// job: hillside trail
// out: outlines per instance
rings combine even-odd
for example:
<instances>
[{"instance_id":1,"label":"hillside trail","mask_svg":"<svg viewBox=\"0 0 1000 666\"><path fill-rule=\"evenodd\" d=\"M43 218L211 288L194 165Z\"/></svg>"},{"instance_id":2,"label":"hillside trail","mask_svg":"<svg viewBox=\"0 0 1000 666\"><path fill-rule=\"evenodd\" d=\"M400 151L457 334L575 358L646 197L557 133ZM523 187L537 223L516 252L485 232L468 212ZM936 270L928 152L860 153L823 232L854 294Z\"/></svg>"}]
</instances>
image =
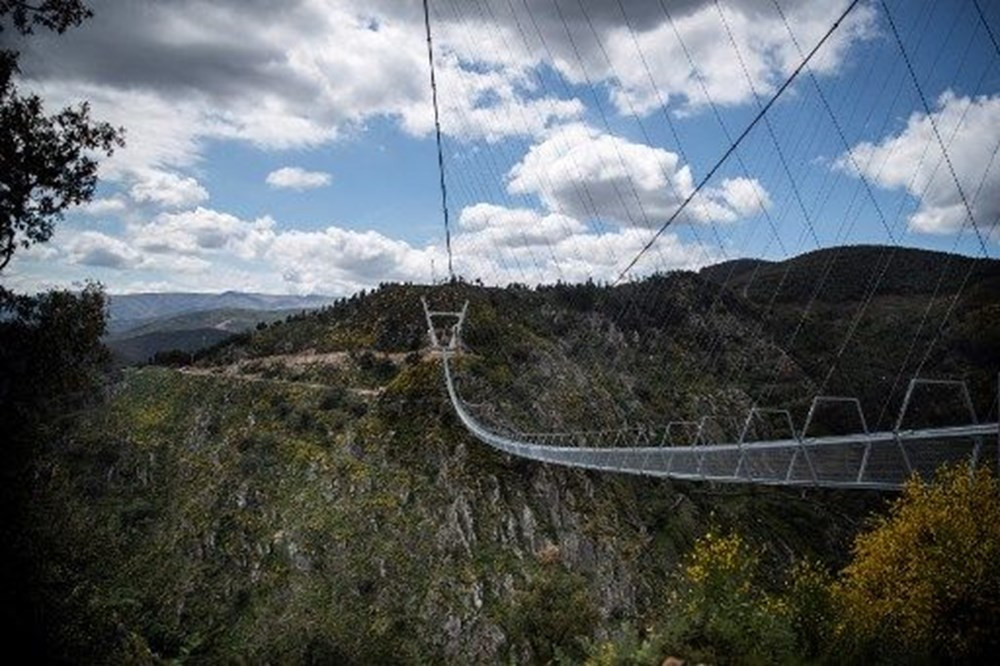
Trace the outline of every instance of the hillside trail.
<instances>
[{"instance_id":1,"label":"hillside trail","mask_svg":"<svg viewBox=\"0 0 1000 666\"><path fill-rule=\"evenodd\" d=\"M274 384L320 390L335 388L329 384L265 377L257 374L241 372L238 368L238 364L233 365L208 368L186 366L174 369L179 373L191 376L208 376L220 378L234 379L239 381L248 382ZM346 387L346 390L358 396L365 397L376 397L381 394L383 387L373 389L356 387Z\"/></svg>"}]
</instances>

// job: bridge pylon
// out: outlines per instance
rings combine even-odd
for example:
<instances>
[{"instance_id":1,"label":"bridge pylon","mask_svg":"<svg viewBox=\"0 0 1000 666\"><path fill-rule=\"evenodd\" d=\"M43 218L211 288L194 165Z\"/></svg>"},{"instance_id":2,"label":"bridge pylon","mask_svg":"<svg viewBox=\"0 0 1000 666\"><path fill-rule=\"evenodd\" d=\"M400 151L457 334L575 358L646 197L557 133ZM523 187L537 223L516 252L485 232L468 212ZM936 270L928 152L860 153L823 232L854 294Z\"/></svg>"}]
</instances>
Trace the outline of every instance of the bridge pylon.
<instances>
[{"instance_id":1,"label":"bridge pylon","mask_svg":"<svg viewBox=\"0 0 1000 666\"><path fill-rule=\"evenodd\" d=\"M426 298L421 297L421 302L424 310L430 342L431 350L444 354L460 351L461 343L461 333L468 309L469 302L465 301L461 310L455 311L432 310L428 304ZM445 320L445 325L440 325L438 320Z\"/></svg>"}]
</instances>

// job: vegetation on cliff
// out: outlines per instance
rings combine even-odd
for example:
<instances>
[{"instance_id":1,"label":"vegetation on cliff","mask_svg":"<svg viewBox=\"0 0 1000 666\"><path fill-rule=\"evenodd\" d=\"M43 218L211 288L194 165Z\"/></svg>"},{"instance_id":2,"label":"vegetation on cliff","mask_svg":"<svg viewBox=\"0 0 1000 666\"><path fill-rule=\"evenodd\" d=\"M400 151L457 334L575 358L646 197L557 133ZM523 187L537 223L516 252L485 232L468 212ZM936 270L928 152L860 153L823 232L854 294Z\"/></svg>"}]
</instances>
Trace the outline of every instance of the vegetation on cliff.
<instances>
[{"instance_id":1,"label":"vegetation on cliff","mask_svg":"<svg viewBox=\"0 0 1000 666\"><path fill-rule=\"evenodd\" d=\"M972 588L946 586L964 567L948 568L931 551L911 563L905 536L925 545L966 537L926 522L967 497L957 490L943 490L947 503L919 502L939 491L913 486L900 506L919 504L922 528L852 541L887 498L873 493L781 490L654 481L540 465L503 456L471 439L459 425L444 392L439 361L426 351L421 295L445 307L471 303L457 375L463 395L489 420L521 427L570 429L628 425L712 411L723 420L742 414L764 384L771 399L800 415L821 382L809 352L833 359L841 340L817 337L807 350L785 347L792 324L749 297L695 273L677 273L613 289L592 284L500 289L455 283L432 288L393 284L254 331L198 354L195 365L127 369L102 401L70 417L37 424L20 545L28 555L22 577L43 630L35 647L51 660L96 662L184 660L332 663L533 662L659 663L667 654L716 662L835 661L838 654L898 661L905 655L976 654L993 639L955 634L947 606L919 607L913 617L880 600L888 589L863 582L875 572L915 566L913 593L938 595L941 584L963 604L975 590L992 590L987 569ZM956 368L969 379L988 376L995 350L968 318L991 307L989 298L967 300L992 272L964 290L926 368ZM892 311L901 332L933 294L875 294L857 330ZM905 642L894 644L850 627L859 604L879 623L912 622ZM881 366L843 365L839 380L876 385ZM863 339L872 357L894 353L899 336ZM972 491L971 517L997 490L985 476ZM899 507L872 534L889 534L913 512ZM974 601L977 623L995 620L995 608ZM973 399L984 415L992 393L976 388Z\"/></svg>"}]
</instances>

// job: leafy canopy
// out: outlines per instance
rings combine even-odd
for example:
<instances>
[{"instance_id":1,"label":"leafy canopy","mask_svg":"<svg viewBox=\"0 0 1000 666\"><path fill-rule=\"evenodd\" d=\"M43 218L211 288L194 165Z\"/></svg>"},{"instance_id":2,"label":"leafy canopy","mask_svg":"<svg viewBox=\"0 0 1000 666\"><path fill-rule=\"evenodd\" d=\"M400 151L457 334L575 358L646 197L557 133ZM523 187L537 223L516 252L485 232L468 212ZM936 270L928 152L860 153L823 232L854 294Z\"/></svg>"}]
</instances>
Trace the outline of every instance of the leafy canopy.
<instances>
[{"instance_id":1,"label":"leafy canopy","mask_svg":"<svg viewBox=\"0 0 1000 666\"><path fill-rule=\"evenodd\" d=\"M93 12L79 0L44 0L30 3L17 0L0 0L0 17L9 17L15 29L22 34L32 34L34 26L39 25L57 32L62 33L71 26L79 25L82 21L92 16ZM0 32L4 28L0 23Z\"/></svg>"},{"instance_id":2,"label":"leafy canopy","mask_svg":"<svg viewBox=\"0 0 1000 666\"><path fill-rule=\"evenodd\" d=\"M87 202L92 198L97 182L97 162L93 153L112 154L115 148L123 145L123 129L92 120L88 103L65 108L51 117L45 113L41 98L34 94L22 95L17 89L18 53L3 49L0 53L0 270L6 267L18 247L26 248L51 238L56 220L61 220L66 209ZM36 24L60 32L90 16L91 12L78 0L46 0L37 5L7 0L0 0L0 32L8 21L22 34L30 34Z\"/></svg>"}]
</instances>

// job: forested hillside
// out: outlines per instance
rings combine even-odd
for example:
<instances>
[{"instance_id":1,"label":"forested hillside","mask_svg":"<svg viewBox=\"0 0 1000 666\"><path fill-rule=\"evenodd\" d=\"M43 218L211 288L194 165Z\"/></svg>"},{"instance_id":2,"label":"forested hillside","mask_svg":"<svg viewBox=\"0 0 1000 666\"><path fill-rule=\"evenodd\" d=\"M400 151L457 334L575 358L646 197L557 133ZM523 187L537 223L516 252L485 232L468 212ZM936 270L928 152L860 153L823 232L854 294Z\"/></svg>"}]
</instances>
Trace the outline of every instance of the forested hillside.
<instances>
[{"instance_id":1,"label":"forested hillside","mask_svg":"<svg viewBox=\"0 0 1000 666\"><path fill-rule=\"evenodd\" d=\"M66 661L182 660L333 663L520 662L576 661L639 650L616 643L678 615L676 576L702 560L685 559L693 548L711 563L730 549L753 562L767 595L780 593L794 563L808 561L834 571L849 561L851 539L888 497L868 492L794 491L653 481L546 466L504 457L470 438L456 421L444 392L439 361L427 351L421 296L449 309L470 301L458 366L462 395L495 422L527 429L616 427L712 412L726 423L766 396L798 417L818 390L853 391L875 415L912 341L926 356L924 371L968 378L983 418L990 414L996 370L997 263L983 263L965 279L908 282L889 265L875 290L863 289L884 251L834 250L780 264L742 264L720 279L721 269L657 276L613 289L595 284L492 288L460 283L429 287L391 284L257 330L200 353L194 365L127 369L108 388L102 404L44 426L22 545L38 555L24 584L33 590L49 656ZM746 645L671 626L645 664L677 651L721 662L743 659ZM854 267L836 273L838 295L821 300L805 290L769 300L766 281L786 270L801 281L828 261ZM759 663L816 650L817 630L757 629L785 643L760 642ZM703 536L740 534L738 543ZM762 619L792 617L772 608ZM846 348L840 334L856 329Z\"/></svg>"}]
</instances>

